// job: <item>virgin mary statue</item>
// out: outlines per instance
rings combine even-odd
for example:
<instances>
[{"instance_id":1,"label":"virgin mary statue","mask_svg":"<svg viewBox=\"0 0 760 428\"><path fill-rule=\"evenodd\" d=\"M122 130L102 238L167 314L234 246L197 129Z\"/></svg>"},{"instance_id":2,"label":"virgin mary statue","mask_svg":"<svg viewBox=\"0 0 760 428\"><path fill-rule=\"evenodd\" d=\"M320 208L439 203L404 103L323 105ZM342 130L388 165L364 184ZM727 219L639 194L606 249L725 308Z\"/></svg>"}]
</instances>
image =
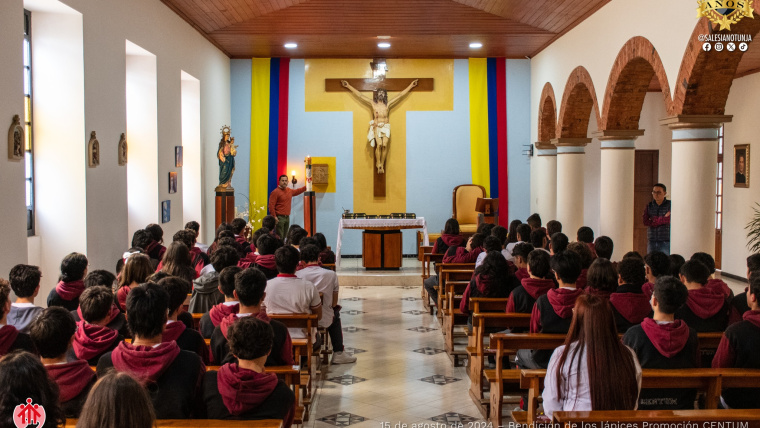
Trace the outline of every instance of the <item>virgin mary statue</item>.
<instances>
[{"instance_id":1,"label":"virgin mary statue","mask_svg":"<svg viewBox=\"0 0 760 428\"><path fill-rule=\"evenodd\" d=\"M222 129L222 136L217 153L217 157L219 161L219 184L216 189L217 191L234 190L230 184L235 167L236 146L234 144L234 137L230 138L230 127L225 125Z\"/></svg>"}]
</instances>

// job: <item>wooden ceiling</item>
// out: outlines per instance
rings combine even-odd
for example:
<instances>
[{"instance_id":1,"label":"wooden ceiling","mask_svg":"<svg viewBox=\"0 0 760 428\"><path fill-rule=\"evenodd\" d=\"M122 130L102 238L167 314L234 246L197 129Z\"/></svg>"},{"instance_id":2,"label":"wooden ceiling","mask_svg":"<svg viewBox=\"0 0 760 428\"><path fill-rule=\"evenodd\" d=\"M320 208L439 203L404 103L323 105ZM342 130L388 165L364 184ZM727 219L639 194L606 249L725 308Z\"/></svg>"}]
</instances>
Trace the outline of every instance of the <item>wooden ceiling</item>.
<instances>
[{"instance_id":1,"label":"wooden ceiling","mask_svg":"<svg viewBox=\"0 0 760 428\"><path fill-rule=\"evenodd\" d=\"M380 1L360 0L160 0L232 58L270 57L327 58L464 58L474 56L521 58L533 56L558 37L571 29L611 0L384 0ZM391 36L389 49L379 49L377 36ZM468 48L471 42L480 42L484 46L477 50ZM298 43L297 49L285 49L283 45L289 42Z\"/></svg>"}]
</instances>

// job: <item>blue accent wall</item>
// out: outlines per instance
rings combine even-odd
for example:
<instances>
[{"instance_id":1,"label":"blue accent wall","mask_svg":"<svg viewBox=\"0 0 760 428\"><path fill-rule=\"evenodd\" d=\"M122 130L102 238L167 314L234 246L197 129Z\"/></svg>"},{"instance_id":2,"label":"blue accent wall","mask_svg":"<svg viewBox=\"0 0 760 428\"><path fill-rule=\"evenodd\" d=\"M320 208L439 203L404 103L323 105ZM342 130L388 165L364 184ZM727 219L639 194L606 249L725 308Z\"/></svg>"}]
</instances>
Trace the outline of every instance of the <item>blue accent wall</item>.
<instances>
[{"instance_id":1,"label":"blue accent wall","mask_svg":"<svg viewBox=\"0 0 760 428\"><path fill-rule=\"evenodd\" d=\"M525 59L521 60L507 60L506 65L507 93L507 119L508 153L509 195L509 219L519 219L525 222L530 214L530 158L521 153L526 149L525 145L531 144L530 137L530 60Z\"/></svg>"},{"instance_id":2,"label":"blue accent wall","mask_svg":"<svg viewBox=\"0 0 760 428\"><path fill-rule=\"evenodd\" d=\"M249 192L250 160L251 108L251 83L252 63L250 59L234 59L230 61L231 85L231 134L235 139L235 144L239 146L237 150L234 175L231 183L235 190L236 204L239 209L246 209Z\"/></svg>"}]
</instances>

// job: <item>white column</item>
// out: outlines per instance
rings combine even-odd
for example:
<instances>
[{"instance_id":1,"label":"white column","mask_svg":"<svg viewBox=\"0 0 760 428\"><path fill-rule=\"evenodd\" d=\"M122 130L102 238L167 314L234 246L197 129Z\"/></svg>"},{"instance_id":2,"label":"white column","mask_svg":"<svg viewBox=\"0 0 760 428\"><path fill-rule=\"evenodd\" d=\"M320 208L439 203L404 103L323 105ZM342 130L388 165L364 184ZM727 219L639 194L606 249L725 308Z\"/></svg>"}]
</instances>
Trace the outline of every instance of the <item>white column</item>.
<instances>
[{"instance_id":1,"label":"white column","mask_svg":"<svg viewBox=\"0 0 760 428\"><path fill-rule=\"evenodd\" d=\"M531 182L534 183L531 201L531 210L540 214L545 224L548 221L556 218L557 184L557 151L555 147L548 144L538 142L536 148L533 167L531 170Z\"/></svg>"},{"instance_id":2,"label":"white column","mask_svg":"<svg viewBox=\"0 0 760 428\"><path fill-rule=\"evenodd\" d=\"M606 139L602 137L601 146L600 216L600 235L606 235L612 239L615 249L616 259L620 259L622 255L633 249L633 225L634 183L635 146L635 139Z\"/></svg>"},{"instance_id":3,"label":"white column","mask_svg":"<svg viewBox=\"0 0 760 428\"><path fill-rule=\"evenodd\" d=\"M563 231L571 241L574 240L577 230L583 225L584 217L584 160L585 146L592 140L585 138L564 138L551 140L557 147L557 194L556 217L562 224Z\"/></svg>"}]
</instances>

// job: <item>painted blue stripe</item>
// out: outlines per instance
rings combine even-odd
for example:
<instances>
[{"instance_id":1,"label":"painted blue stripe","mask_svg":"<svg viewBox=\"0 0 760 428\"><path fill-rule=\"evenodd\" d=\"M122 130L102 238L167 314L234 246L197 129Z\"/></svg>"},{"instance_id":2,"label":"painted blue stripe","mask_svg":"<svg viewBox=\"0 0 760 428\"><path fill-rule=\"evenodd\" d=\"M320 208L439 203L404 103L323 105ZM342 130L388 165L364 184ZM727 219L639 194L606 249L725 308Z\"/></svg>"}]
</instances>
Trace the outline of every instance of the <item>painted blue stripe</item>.
<instances>
[{"instance_id":1,"label":"painted blue stripe","mask_svg":"<svg viewBox=\"0 0 760 428\"><path fill-rule=\"evenodd\" d=\"M279 171L277 171L278 156L279 106L279 80L280 58L271 58L270 69L270 88L269 131L268 171L268 193L270 193L277 187Z\"/></svg>"},{"instance_id":2,"label":"painted blue stripe","mask_svg":"<svg viewBox=\"0 0 760 428\"><path fill-rule=\"evenodd\" d=\"M487 65L488 97L488 118L489 140L489 157L490 179L490 198L499 198L498 169L498 128L496 82L496 58L487 58Z\"/></svg>"}]
</instances>

